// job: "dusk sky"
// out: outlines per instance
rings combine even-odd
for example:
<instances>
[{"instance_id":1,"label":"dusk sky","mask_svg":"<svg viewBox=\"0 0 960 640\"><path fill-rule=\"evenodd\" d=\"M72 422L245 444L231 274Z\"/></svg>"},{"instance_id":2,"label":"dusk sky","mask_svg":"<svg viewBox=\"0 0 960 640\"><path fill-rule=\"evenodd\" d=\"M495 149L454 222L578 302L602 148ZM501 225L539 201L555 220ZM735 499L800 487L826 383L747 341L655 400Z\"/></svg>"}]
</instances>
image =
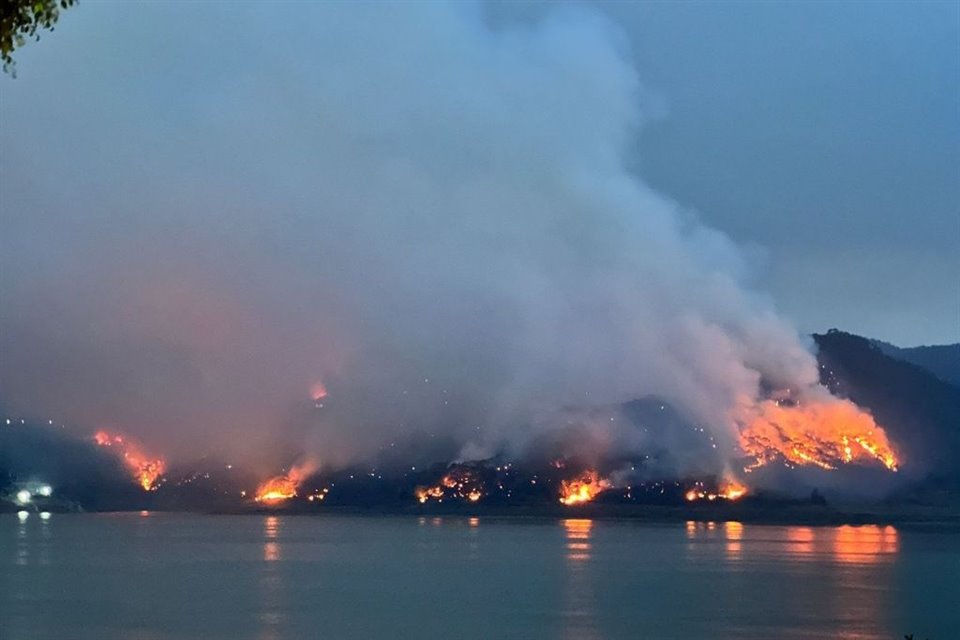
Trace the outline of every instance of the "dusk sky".
<instances>
[{"instance_id":1,"label":"dusk sky","mask_svg":"<svg viewBox=\"0 0 960 640\"><path fill-rule=\"evenodd\" d=\"M716 423L744 393L755 398L760 380L811 386L817 377L803 334L835 327L907 346L960 340L960 91L960 35L956 3L739 3L616 3L591 5L407 3L403 12L384 3L349 12L341 5L133 4L84 2L65 12L55 30L16 52L18 78L0 78L3 229L0 286L5 400L18 409L35 408L138 429L191 429L200 424L301 428L294 400L319 379L353 401L343 423L383 424L506 424L520 405L562 403L575 392L606 403L649 392L681 399L692 418ZM413 391L410 380L443 380L443 390ZM389 393L403 394L405 406L381 401Z\"/></svg>"},{"instance_id":2,"label":"dusk sky","mask_svg":"<svg viewBox=\"0 0 960 640\"><path fill-rule=\"evenodd\" d=\"M835 327L907 346L960 342L960 5L950 2L681 2L599 2L595 5L625 30L641 80L663 105L662 117L649 124L636 144L637 172L655 187L697 211L705 221L761 252L758 274L762 287L773 293L779 308L808 332ZM511 2L498 5L497 15L535 15L544 5L538 2L521 9Z\"/></svg>"},{"instance_id":3,"label":"dusk sky","mask_svg":"<svg viewBox=\"0 0 960 640\"><path fill-rule=\"evenodd\" d=\"M779 308L808 332L838 327L907 346L960 340L960 102L960 10L955 3L665 3L590 2L624 30L627 47L657 113L634 145L635 169L645 180L748 248L760 266L755 272L761 287L773 293ZM160 135L180 101L202 96L201 82L216 71L216 61L257 67L262 55L281 65L285 51L281 35L272 36L271 16L223 15L214 16L192 9L214 34L231 30L261 33L224 51L218 37L188 39L187 30L177 28L142 39L145 23L183 12L183 6L135 10L91 2L65 13L58 31L18 53L20 79L3 78L4 157L47 167L54 161L79 167L91 162L86 149L67 144L79 126L99 141L99 153L110 154L114 123L129 120ZM543 14L549 3L505 3L490 5L488 14L499 24ZM2 176L8 204L28 212L36 203L14 200L9 185L17 168L7 167ZM110 118L78 123L83 108L109 109ZM278 77L257 77L258 90L272 94L284 81ZM121 86L140 95L137 102L101 90Z\"/></svg>"}]
</instances>

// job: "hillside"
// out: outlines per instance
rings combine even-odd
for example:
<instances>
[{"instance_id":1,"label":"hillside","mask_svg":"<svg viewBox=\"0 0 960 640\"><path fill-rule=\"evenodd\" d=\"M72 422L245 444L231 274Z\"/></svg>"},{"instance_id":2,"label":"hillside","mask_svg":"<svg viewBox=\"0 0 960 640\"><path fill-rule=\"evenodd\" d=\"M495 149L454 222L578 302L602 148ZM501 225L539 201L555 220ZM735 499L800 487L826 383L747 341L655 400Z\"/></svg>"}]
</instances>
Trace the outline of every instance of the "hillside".
<instances>
[{"instance_id":1,"label":"hillside","mask_svg":"<svg viewBox=\"0 0 960 640\"><path fill-rule=\"evenodd\" d=\"M954 385L960 386L960 343L945 345L922 346L907 348L902 348L889 343L877 340L870 341L885 354L895 359L911 363L926 369L941 379Z\"/></svg>"},{"instance_id":2,"label":"hillside","mask_svg":"<svg viewBox=\"0 0 960 640\"><path fill-rule=\"evenodd\" d=\"M831 329L828 333L813 336L819 348L818 359L821 366L821 380L836 394L847 397L870 410L899 446L904 462L904 469L909 469L911 459L928 461L923 469L914 468L911 473L921 476L925 474L954 483L960 482L960 465L957 461L960 454L960 388L945 381L924 367L888 355L875 342L863 337Z\"/></svg>"}]
</instances>

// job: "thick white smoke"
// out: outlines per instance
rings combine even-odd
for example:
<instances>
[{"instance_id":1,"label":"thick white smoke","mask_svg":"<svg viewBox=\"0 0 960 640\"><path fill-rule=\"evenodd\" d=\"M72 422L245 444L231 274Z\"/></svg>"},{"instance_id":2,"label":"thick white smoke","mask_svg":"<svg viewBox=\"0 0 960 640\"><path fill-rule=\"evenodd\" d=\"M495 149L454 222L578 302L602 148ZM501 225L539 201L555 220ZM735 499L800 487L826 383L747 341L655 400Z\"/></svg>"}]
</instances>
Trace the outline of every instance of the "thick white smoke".
<instances>
[{"instance_id":1,"label":"thick white smoke","mask_svg":"<svg viewBox=\"0 0 960 640\"><path fill-rule=\"evenodd\" d=\"M32 150L5 134L4 148L49 163L50 175L19 181L16 168L4 172L10 233L3 245L3 388L12 409L49 408L62 416L123 428L180 452L202 446L248 454L278 440L330 464L373 453L408 434L454 442L468 456L519 445L558 425L549 418L565 407L604 406L651 394L665 398L691 420L714 431L723 456L733 450L733 412L759 398L761 381L778 387L809 388L818 380L815 361L793 327L743 283L748 269L736 245L630 173L625 159L644 121L642 88L617 28L587 10L558 9L536 24L491 28L476 5L429 3L298 4L294 20L263 7L231 6L229 18L201 5L184 21L181 7L137 7L104 24L132 38L123 54L95 49L79 58L82 82L62 78L63 105L42 101L44 78L5 89L4 121L37 116L55 130ZM56 139L90 154L82 170L57 157ZM196 60L190 50L203 39L217 42L220 57ZM330 393L316 410L308 390L321 379ZM167 30L179 39L174 45L151 34ZM99 19L115 11L83 6ZM82 46L64 34L61 46Z\"/></svg>"}]
</instances>

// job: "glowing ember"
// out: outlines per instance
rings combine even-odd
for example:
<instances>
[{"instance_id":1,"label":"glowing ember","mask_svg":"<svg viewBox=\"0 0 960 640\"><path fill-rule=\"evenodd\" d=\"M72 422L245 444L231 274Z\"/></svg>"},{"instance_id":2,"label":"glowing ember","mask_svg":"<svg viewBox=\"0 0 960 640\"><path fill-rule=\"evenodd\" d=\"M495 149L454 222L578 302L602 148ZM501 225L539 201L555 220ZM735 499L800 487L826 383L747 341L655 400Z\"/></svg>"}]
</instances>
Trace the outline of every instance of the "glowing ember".
<instances>
[{"instance_id":1,"label":"glowing ember","mask_svg":"<svg viewBox=\"0 0 960 640\"><path fill-rule=\"evenodd\" d=\"M739 443L742 450L755 460L744 468L747 472L779 459L790 465L814 465L831 471L842 464L862 464L876 461L891 471L898 471L898 459L884 431L869 414L849 401L832 398L828 401L797 404L772 400L762 402L751 419L741 429Z\"/></svg>"},{"instance_id":2,"label":"glowing ember","mask_svg":"<svg viewBox=\"0 0 960 640\"><path fill-rule=\"evenodd\" d=\"M431 498L437 499L441 503L444 496L444 492L442 486L428 487L424 487L418 486L415 490L415 494L419 502L422 504L426 503Z\"/></svg>"},{"instance_id":3,"label":"glowing ember","mask_svg":"<svg viewBox=\"0 0 960 640\"><path fill-rule=\"evenodd\" d=\"M155 491L159 480L165 471L165 463L163 459L152 459L145 455L137 444L124 437L101 430L95 433L93 438L95 443L100 446L114 448L121 453L124 463L132 473L134 478L145 491Z\"/></svg>"},{"instance_id":4,"label":"glowing ember","mask_svg":"<svg viewBox=\"0 0 960 640\"><path fill-rule=\"evenodd\" d=\"M433 499L442 502L445 498L459 500L466 500L472 502L478 502L483 496L483 484L471 468L462 466L452 467L436 486L416 486L414 493L419 503L424 504Z\"/></svg>"},{"instance_id":5,"label":"glowing ember","mask_svg":"<svg viewBox=\"0 0 960 640\"><path fill-rule=\"evenodd\" d=\"M273 477L260 484L254 497L254 501L269 504L275 504L296 497L298 488L303 481L312 471L312 467L305 465L292 467L287 474Z\"/></svg>"},{"instance_id":6,"label":"glowing ember","mask_svg":"<svg viewBox=\"0 0 960 640\"><path fill-rule=\"evenodd\" d=\"M324 500L329 492L329 488L325 488L320 491L316 491L307 497L308 501L312 502L316 501L320 501Z\"/></svg>"},{"instance_id":7,"label":"glowing ember","mask_svg":"<svg viewBox=\"0 0 960 640\"><path fill-rule=\"evenodd\" d=\"M702 482L698 482L690 489L685 494L685 499L690 502L701 500L714 501L718 500L729 501L735 501L747 494L748 488L734 481L727 480L723 482L719 488L715 490L707 489Z\"/></svg>"},{"instance_id":8,"label":"glowing ember","mask_svg":"<svg viewBox=\"0 0 960 640\"><path fill-rule=\"evenodd\" d=\"M576 479L561 481L560 503L568 506L580 504L592 501L599 493L611 487L608 480L600 478L596 470L588 470Z\"/></svg>"}]
</instances>

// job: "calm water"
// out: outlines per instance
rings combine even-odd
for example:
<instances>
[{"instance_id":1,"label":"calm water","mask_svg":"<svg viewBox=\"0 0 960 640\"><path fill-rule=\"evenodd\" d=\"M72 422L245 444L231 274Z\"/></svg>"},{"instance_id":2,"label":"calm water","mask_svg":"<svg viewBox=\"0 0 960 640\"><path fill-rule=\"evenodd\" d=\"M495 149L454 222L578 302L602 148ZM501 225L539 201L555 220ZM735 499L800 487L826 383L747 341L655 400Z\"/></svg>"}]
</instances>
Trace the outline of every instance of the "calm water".
<instances>
[{"instance_id":1,"label":"calm water","mask_svg":"<svg viewBox=\"0 0 960 640\"><path fill-rule=\"evenodd\" d=\"M723 524L658 525L588 520L502 520L482 518L201 516L164 514L56 515L45 521L34 513L23 523L14 515L0 515L0 637L4 640L136 639L425 638L611 638L761 638L900 639L907 631L932 640L960 639L960 536L872 526L819 528Z\"/></svg>"}]
</instances>

